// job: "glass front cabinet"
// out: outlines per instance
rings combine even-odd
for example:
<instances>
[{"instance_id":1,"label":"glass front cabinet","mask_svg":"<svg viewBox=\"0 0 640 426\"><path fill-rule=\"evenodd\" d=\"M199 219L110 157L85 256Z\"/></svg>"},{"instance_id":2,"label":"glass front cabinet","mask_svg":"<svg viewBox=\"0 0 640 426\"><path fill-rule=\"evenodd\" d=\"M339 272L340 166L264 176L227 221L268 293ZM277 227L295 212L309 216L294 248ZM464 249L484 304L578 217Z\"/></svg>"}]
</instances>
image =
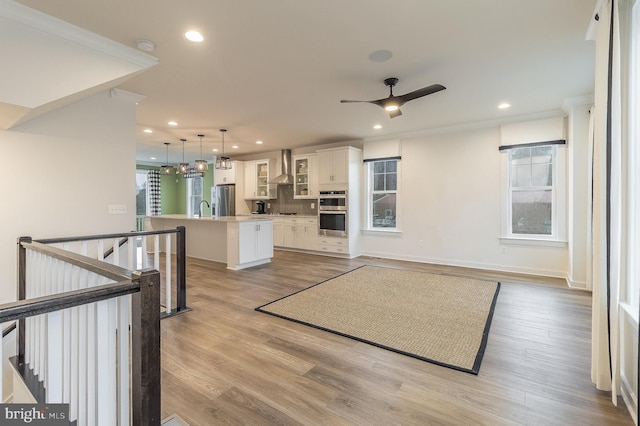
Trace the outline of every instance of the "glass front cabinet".
<instances>
[{"instance_id":1,"label":"glass front cabinet","mask_svg":"<svg viewBox=\"0 0 640 426\"><path fill-rule=\"evenodd\" d=\"M307 155L298 155L293 157L294 198L299 199L312 199L318 197L317 161L317 154L309 154Z\"/></svg>"}]
</instances>

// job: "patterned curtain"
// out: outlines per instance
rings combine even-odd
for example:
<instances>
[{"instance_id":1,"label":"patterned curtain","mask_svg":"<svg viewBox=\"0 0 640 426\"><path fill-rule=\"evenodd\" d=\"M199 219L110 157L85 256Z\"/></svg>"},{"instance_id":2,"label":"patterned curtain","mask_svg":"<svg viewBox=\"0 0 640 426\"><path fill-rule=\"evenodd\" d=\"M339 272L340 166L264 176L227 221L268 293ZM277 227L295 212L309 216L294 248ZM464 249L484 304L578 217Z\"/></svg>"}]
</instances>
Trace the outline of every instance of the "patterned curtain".
<instances>
[{"instance_id":1,"label":"patterned curtain","mask_svg":"<svg viewBox=\"0 0 640 426\"><path fill-rule=\"evenodd\" d=\"M160 172L157 170L148 170L148 190L149 210L151 216L156 216L161 214L161 195Z\"/></svg>"}]
</instances>

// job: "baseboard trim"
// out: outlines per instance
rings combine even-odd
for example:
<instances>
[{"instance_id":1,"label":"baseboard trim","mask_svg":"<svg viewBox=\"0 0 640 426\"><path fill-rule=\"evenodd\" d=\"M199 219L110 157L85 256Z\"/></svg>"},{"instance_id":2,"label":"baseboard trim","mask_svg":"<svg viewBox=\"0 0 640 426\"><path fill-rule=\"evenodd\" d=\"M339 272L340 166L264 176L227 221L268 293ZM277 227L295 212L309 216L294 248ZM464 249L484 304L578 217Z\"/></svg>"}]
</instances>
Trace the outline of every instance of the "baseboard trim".
<instances>
[{"instance_id":1,"label":"baseboard trim","mask_svg":"<svg viewBox=\"0 0 640 426\"><path fill-rule=\"evenodd\" d=\"M446 266L453 266L470 268L493 271L524 274L544 277L548 277L564 279L569 287L566 272L562 271L544 270L531 268L515 267L504 265L487 264L446 259L441 259L413 256L400 256L389 253L375 252L363 252L362 256L378 257L388 259L410 261L422 263L428 263Z\"/></svg>"},{"instance_id":2,"label":"baseboard trim","mask_svg":"<svg viewBox=\"0 0 640 426\"><path fill-rule=\"evenodd\" d=\"M638 424L638 420L636 416L637 410L636 401L634 397L632 389L625 377L621 377L621 395L624 402L630 414L633 419L635 424Z\"/></svg>"}]
</instances>

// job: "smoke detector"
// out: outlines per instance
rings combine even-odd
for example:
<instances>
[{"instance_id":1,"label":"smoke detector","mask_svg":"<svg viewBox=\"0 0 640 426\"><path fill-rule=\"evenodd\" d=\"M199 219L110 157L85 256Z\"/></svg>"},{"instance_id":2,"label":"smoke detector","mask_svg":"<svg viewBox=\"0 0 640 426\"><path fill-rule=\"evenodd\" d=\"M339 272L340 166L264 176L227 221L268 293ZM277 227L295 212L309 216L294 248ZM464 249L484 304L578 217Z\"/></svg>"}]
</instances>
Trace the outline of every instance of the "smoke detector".
<instances>
[{"instance_id":1,"label":"smoke detector","mask_svg":"<svg viewBox=\"0 0 640 426\"><path fill-rule=\"evenodd\" d=\"M136 41L138 49L139 49L146 52L151 52L155 49L155 45L152 41L144 39L140 39Z\"/></svg>"}]
</instances>

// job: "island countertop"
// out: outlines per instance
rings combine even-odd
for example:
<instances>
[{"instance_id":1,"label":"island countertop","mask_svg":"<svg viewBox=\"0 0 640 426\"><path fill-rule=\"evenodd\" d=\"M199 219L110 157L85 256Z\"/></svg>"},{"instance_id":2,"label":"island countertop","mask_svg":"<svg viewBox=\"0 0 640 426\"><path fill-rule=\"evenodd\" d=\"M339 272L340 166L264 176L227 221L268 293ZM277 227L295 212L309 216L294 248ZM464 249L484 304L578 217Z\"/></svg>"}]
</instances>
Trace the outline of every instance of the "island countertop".
<instances>
[{"instance_id":1,"label":"island countertop","mask_svg":"<svg viewBox=\"0 0 640 426\"><path fill-rule=\"evenodd\" d=\"M183 214L169 214L167 215L149 216L150 218L157 219L191 220L196 221L205 221L228 222L254 221L261 220L270 220L273 218L268 215L256 215L226 216L214 217L208 216L198 217L190 216Z\"/></svg>"}]
</instances>

